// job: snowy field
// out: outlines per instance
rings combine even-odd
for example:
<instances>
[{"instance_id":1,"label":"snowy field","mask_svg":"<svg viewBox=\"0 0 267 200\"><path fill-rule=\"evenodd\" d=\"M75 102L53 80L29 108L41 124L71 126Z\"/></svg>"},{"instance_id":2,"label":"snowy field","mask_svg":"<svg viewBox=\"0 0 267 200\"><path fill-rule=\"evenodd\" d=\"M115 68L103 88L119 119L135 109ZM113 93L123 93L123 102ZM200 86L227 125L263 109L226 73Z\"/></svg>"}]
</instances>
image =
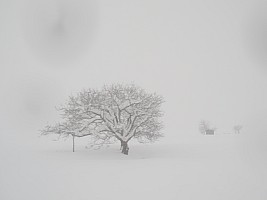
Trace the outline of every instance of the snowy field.
<instances>
[{"instance_id":1,"label":"snowy field","mask_svg":"<svg viewBox=\"0 0 267 200\"><path fill-rule=\"evenodd\" d=\"M1 161L0 172L0 199L5 200L72 200L95 199L127 199L132 200L141 199L166 200L189 199L219 199L236 200L267 199L267 186L266 182L267 176L266 170L267 164L265 154L249 147L249 142L240 142L243 135L200 136L189 142L183 141L175 143L169 143L164 141L153 144L140 144L130 143L130 156L125 156L119 152L119 144L97 150L85 149L85 138L77 140L76 153L71 152L71 140L62 141L53 141L48 136L29 141L10 136L1 141L1 150L0 157Z\"/></svg>"},{"instance_id":2,"label":"snowy field","mask_svg":"<svg viewBox=\"0 0 267 200\"><path fill-rule=\"evenodd\" d=\"M0 151L0 200L267 200L267 54L267 0L227 0L223 1L205 0L201 1L151 0L116 1L102 0L0 0ZM76 139L76 153L72 152L71 139L65 140L53 141L53 137L39 137L38 130L43 129L46 124L58 123L59 113L54 109L65 103L69 96L88 88L96 89L115 83L133 83L149 92L156 93L164 97L164 139L154 144L137 144L130 141L130 151L128 157L120 153L119 144L98 150L86 149L86 138ZM213 136L203 136L198 131L200 120L207 120L220 134ZM240 134L231 134L235 125L244 126Z\"/></svg>"}]
</instances>

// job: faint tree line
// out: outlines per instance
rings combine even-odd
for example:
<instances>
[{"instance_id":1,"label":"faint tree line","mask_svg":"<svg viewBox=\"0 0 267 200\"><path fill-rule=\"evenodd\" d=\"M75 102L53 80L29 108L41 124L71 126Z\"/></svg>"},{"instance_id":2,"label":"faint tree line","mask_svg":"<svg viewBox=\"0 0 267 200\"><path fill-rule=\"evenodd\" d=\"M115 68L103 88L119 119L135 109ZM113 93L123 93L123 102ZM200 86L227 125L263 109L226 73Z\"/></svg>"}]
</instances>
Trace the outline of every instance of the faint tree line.
<instances>
[{"instance_id":1,"label":"faint tree line","mask_svg":"<svg viewBox=\"0 0 267 200\"><path fill-rule=\"evenodd\" d=\"M211 129L210 124L209 122L205 120L201 120L199 124L199 130L201 134L208 135L214 135L216 130L218 129L214 127L212 128ZM243 127L240 125L237 125L233 126L233 129L235 134L239 134L241 130Z\"/></svg>"}]
</instances>

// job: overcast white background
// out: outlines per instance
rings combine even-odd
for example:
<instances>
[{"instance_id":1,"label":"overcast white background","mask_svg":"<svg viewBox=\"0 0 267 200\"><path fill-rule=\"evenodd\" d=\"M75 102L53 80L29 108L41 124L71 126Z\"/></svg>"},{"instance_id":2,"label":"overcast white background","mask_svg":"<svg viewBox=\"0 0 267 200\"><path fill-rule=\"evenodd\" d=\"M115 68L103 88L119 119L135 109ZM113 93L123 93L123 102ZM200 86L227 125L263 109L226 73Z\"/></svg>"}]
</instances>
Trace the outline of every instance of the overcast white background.
<instances>
[{"instance_id":1,"label":"overcast white background","mask_svg":"<svg viewBox=\"0 0 267 200\"><path fill-rule=\"evenodd\" d=\"M23 151L23 144L37 138L38 132L47 122L52 123L59 118L55 107L65 102L68 96L86 88L98 88L110 83L134 83L151 92L155 92L164 96L165 100L163 107L165 113L164 120L165 141L196 141L200 134L198 130L199 121L203 119L211 122L217 129L217 134L233 133L232 127L237 124L244 125L241 133L245 136L235 140L243 149L247 145L266 156L267 128L267 6L265 0L226 0L222 1L204 0L180 1L164 0L135 0L129 1L115 0L111 1L103 0L93 1L73 0L0 0L0 131L1 135L0 142L2 148L10 145Z\"/></svg>"},{"instance_id":2,"label":"overcast white background","mask_svg":"<svg viewBox=\"0 0 267 200\"><path fill-rule=\"evenodd\" d=\"M198 124L201 119L208 120L216 126L219 132L231 132L233 125L241 123L244 127L243 131L249 132L255 138L266 132L267 108L267 81L266 54L267 50L266 27L266 1L260 1L134 1L51 1L7 1L1 0L0 62L1 100L1 133L11 131L14 135L19 131L24 135L33 136L43 122L52 121L56 113L54 107L64 102L68 95L89 87L100 87L104 84L120 82L127 83L134 83L150 91L154 91L164 96L166 101L164 106L165 116L165 129L166 137L179 138L186 137L198 131Z\"/></svg>"}]
</instances>

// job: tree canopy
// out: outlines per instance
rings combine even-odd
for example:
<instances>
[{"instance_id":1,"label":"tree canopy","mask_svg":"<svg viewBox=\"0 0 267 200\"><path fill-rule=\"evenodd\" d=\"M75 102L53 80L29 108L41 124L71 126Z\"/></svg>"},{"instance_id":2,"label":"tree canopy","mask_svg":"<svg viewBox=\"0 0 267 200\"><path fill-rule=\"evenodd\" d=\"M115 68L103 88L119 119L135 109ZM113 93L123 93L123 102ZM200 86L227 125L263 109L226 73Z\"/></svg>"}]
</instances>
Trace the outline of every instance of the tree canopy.
<instances>
[{"instance_id":1,"label":"tree canopy","mask_svg":"<svg viewBox=\"0 0 267 200\"><path fill-rule=\"evenodd\" d=\"M152 93L148 93L143 89L133 85L114 84L110 86L104 86L101 90L93 89L86 89L73 96L70 96L66 104L62 106L58 109L61 113L63 121L53 125L48 125L42 130L42 134L45 135L52 133L62 136L66 136L81 137L90 135L93 140L93 145L100 145L112 143L118 140L121 142L122 149L122 153L127 154L129 149L128 145L128 141L134 138L141 142L152 142L163 136L161 132L162 126L160 118L163 114L160 107L163 102L162 96Z\"/></svg>"}]
</instances>

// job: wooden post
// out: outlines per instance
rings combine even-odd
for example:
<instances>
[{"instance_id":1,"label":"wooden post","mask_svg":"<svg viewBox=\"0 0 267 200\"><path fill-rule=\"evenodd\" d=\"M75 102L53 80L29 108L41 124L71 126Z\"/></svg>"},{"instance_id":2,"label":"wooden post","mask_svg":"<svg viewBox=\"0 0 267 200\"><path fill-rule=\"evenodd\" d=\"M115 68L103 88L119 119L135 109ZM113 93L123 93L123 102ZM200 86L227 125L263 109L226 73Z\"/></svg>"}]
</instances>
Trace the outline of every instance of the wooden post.
<instances>
[{"instance_id":1,"label":"wooden post","mask_svg":"<svg viewBox=\"0 0 267 200\"><path fill-rule=\"evenodd\" d=\"M74 137L76 136L72 135L73 137L73 153L75 151L74 146Z\"/></svg>"}]
</instances>

